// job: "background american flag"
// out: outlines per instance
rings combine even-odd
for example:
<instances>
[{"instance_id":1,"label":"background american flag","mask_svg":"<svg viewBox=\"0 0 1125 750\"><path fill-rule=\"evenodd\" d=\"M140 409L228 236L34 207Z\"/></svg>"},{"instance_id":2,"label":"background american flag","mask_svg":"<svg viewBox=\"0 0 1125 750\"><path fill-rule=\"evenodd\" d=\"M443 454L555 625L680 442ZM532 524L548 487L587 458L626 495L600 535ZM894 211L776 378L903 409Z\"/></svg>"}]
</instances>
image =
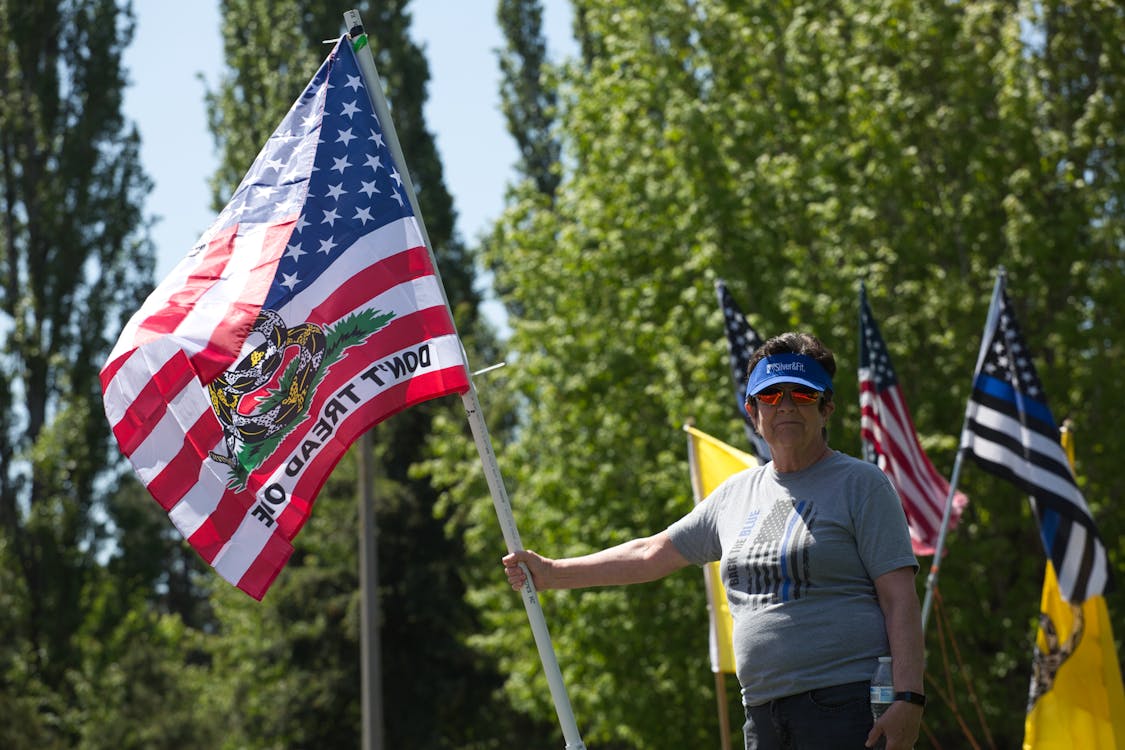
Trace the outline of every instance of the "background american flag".
<instances>
[{"instance_id":1,"label":"background american flag","mask_svg":"<svg viewBox=\"0 0 1125 750\"><path fill-rule=\"evenodd\" d=\"M865 458L877 464L890 477L900 496L906 515L915 555L933 555L949 491L949 484L931 463L921 446L888 352L868 304L865 290L860 291L860 318L861 346L859 375L861 414L861 434ZM953 498L949 528L955 527L968 498L958 491Z\"/></svg>"}]
</instances>

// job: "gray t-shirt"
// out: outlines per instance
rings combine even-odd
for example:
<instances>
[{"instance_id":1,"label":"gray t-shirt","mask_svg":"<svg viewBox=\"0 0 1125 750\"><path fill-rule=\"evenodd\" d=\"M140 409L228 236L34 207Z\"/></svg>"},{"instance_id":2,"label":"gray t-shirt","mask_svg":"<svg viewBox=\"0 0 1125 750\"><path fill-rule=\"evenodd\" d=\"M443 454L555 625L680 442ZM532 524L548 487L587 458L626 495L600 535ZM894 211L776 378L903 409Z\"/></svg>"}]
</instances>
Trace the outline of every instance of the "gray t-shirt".
<instances>
[{"instance_id":1,"label":"gray t-shirt","mask_svg":"<svg viewBox=\"0 0 1125 750\"><path fill-rule=\"evenodd\" d=\"M886 475L875 465L835 452L801 472L777 472L772 463L733 475L687 515L667 528L673 543L685 558L698 565L719 560L734 623L733 646L745 705L753 705L818 688L870 679L879 656L889 654L885 624L873 580L902 566L917 568L900 499Z\"/></svg>"}]
</instances>

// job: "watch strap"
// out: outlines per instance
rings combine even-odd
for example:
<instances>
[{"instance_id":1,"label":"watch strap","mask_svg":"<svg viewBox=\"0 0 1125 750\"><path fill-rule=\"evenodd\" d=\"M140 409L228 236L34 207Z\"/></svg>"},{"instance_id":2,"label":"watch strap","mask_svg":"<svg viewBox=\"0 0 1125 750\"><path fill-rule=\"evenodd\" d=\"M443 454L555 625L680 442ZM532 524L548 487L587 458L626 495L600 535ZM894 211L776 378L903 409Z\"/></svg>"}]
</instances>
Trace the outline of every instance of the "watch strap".
<instances>
[{"instance_id":1,"label":"watch strap","mask_svg":"<svg viewBox=\"0 0 1125 750\"><path fill-rule=\"evenodd\" d=\"M923 707L926 705L926 696L923 694L910 691L903 691L899 692L895 692L893 697L894 701L903 701Z\"/></svg>"}]
</instances>

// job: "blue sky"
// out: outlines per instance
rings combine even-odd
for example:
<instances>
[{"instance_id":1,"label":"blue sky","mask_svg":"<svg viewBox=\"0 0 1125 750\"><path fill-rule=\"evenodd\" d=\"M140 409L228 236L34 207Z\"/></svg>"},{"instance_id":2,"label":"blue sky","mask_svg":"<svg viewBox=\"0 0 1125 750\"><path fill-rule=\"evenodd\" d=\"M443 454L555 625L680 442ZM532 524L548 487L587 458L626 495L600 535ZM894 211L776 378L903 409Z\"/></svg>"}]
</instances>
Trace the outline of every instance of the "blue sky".
<instances>
[{"instance_id":1,"label":"blue sky","mask_svg":"<svg viewBox=\"0 0 1125 750\"><path fill-rule=\"evenodd\" d=\"M125 58L132 83L126 94L125 113L137 126L142 138L141 162L155 185L147 204L147 213L161 217L152 234L157 250L156 282L163 278L213 220L207 181L217 163L206 119L203 78L213 88L222 68L218 3L211 0L172 3L165 0L134 0L138 28ZM499 72L495 51L503 42L495 20L495 0L415 0L411 5L414 35L428 55L431 77L426 116L443 161L446 183L454 198L461 236L471 243L502 210L505 186L510 182L516 151L499 110ZM574 53L570 34L570 9L567 0L545 0L545 30L553 58ZM339 29L325 29L325 39L338 35Z\"/></svg>"}]
</instances>

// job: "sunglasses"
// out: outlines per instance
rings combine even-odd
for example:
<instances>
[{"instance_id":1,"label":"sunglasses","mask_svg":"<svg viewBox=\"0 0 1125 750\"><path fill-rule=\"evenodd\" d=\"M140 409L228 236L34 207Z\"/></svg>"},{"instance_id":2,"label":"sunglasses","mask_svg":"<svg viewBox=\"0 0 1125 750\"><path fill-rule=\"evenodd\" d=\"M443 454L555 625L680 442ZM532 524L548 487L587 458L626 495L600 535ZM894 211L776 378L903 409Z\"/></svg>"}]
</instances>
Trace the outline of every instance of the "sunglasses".
<instances>
[{"instance_id":1,"label":"sunglasses","mask_svg":"<svg viewBox=\"0 0 1125 750\"><path fill-rule=\"evenodd\" d=\"M803 387L795 387L789 392L794 404L799 405L808 405L817 403L822 396L823 392ZM772 388L756 394L753 398L768 406L778 406L787 391L780 388Z\"/></svg>"}]
</instances>

